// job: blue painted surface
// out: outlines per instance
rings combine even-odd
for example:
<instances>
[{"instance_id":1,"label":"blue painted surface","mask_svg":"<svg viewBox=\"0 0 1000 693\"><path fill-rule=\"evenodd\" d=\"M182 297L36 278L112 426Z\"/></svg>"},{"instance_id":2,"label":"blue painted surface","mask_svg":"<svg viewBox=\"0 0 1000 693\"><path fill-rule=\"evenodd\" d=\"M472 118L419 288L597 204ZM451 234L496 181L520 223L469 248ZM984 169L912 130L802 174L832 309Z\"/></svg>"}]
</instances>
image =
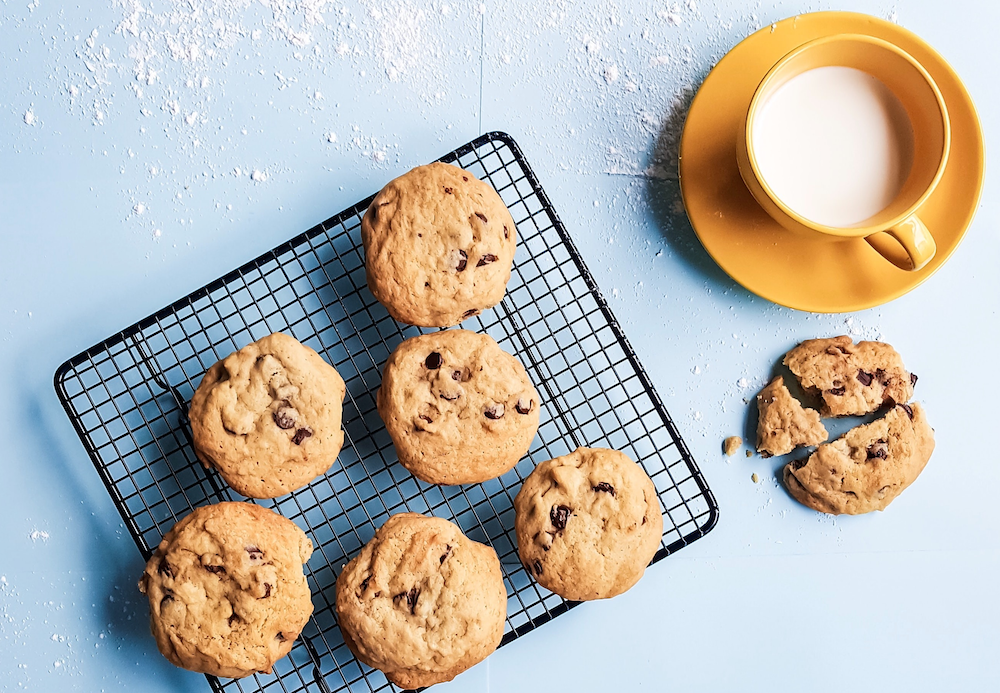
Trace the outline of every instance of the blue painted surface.
<instances>
[{"instance_id":1,"label":"blue painted surface","mask_svg":"<svg viewBox=\"0 0 1000 693\"><path fill-rule=\"evenodd\" d=\"M520 143L699 462L722 508L721 524L706 538L654 567L637 587L620 598L575 610L512 644L441 690L783 690L795 688L877 690L997 690L1000 605L994 586L1000 562L1000 525L992 492L1000 483L994 432L993 360L1000 337L1000 238L995 177L988 178L981 208L965 241L936 277L890 305L851 315L820 316L790 311L748 294L715 266L692 235L671 180L639 174L672 155L688 97L717 59L752 30L797 12L833 8L829 3L635 2L466 3L328 2L308 39L281 30L304 31L302 12L274 13L270 2L154 2L134 20L148 40L128 32L130 8L109 1L76 4L0 2L0 478L5 494L0 513L0 679L3 690L206 691L204 677L175 669L159 656L146 627L146 605L134 587L143 563L55 397L51 377L61 361L380 188L388 179L494 128L510 132ZM721 456L722 438L751 431L745 399L753 396L783 352L802 338L850 331L891 341L921 378L917 391L937 432L937 451L922 477L886 513L834 520L797 506L774 480L777 461ZM1000 118L995 76L1000 8L974 0L913 2L848 2L837 7L896 17L938 49L962 75L978 106L989 144ZM197 57L172 58L164 30L199 45ZM203 14L177 24L159 23L174 10L198 7ZM157 50L137 80L136 47ZM220 16L223 33L211 23L211 7L240 9Z\"/></svg>"}]
</instances>

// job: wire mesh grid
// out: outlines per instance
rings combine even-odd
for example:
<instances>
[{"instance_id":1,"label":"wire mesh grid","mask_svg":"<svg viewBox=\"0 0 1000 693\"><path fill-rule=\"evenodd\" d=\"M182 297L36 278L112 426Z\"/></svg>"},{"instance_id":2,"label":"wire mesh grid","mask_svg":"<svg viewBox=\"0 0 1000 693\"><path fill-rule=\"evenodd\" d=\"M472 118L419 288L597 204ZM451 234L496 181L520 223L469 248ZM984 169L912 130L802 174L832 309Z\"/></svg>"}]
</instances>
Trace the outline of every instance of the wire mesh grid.
<instances>
[{"instance_id":1,"label":"wire mesh grid","mask_svg":"<svg viewBox=\"0 0 1000 693\"><path fill-rule=\"evenodd\" d=\"M528 455L504 476L477 485L436 487L415 479L399 463L374 403L383 365L393 349L406 338L427 331L397 323L367 290L359 225L371 197L69 360L55 374L56 391L135 541L146 559L172 525L198 505L242 498L198 462L191 446L186 407L204 372L220 358L272 332L285 331L316 350L339 371L348 386L344 409L345 445L333 469L306 487L273 500L258 502L293 520L308 533L316 549L306 569L316 611L289 656L275 664L272 674L227 681L207 677L214 691L318 692L391 690L384 675L355 661L336 626L333 586L341 566L363 546L390 515L408 510L453 520L471 539L492 545L500 558L509 600L503 645L576 606L538 586L520 565L515 544L513 497L535 464L585 445L620 449L644 466L656 485L664 519L664 535L655 562L705 535L717 522L717 504L685 445L516 143L505 133L488 133L442 158L492 183L508 206L518 228L519 245L506 296L499 306L463 323L463 327L487 333L522 361L542 398L541 421Z\"/></svg>"}]
</instances>

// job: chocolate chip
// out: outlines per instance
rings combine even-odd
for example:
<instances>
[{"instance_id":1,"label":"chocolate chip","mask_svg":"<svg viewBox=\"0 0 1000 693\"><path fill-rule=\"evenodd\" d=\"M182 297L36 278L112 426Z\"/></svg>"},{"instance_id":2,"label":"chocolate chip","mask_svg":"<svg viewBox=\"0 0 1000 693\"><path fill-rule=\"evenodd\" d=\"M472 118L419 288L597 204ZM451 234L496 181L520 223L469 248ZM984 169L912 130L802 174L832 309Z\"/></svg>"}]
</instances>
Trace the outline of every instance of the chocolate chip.
<instances>
[{"instance_id":1,"label":"chocolate chip","mask_svg":"<svg viewBox=\"0 0 1000 693\"><path fill-rule=\"evenodd\" d=\"M503 403L494 403L486 408L484 414L488 419L495 420L502 418L505 413L505 407Z\"/></svg>"},{"instance_id":2,"label":"chocolate chip","mask_svg":"<svg viewBox=\"0 0 1000 693\"><path fill-rule=\"evenodd\" d=\"M915 373L911 373L910 376L911 387L915 386L916 383L918 379L918 377Z\"/></svg>"},{"instance_id":3,"label":"chocolate chip","mask_svg":"<svg viewBox=\"0 0 1000 693\"><path fill-rule=\"evenodd\" d=\"M833 395L844 395L846 390L845 391L845 387L841 386L842 387L836 387L829 390L829 393Z\"/></svg>"},{"instance_id":4,"label":"chocolate chip","mask_svg":"<svg viewBox=\"0 0 1000 693\"><path fill-rule=\"evenodd\" d=\"M557 531L561 531L565 529L567 523L571 513L571 509L566 506L552 506L550 513L550 520L552 524Z\"/></svg>"},{"instance_id":5,"label":"chocolate chip","mask_svg":"<svg viewBox=\"0 0 1000 693\"><path fill-rule=\"evenodd\" d=\"M267 598L271 597L272 585L268 583L264 583L265 593L263 598Z\"/></svg>"},{"instance_id":6,"label":"chocolate chip","mask_svg":"<svg viewBox=\"0 0 1000 693\"><path fill-rule=\"evenodd\" d=\"M517 412L523 415L530 413L533 405L533 400L529 398L527 399L523 398L519 398L517 402L515 407Z\"/></svg>"},{"instance_id":7,"label":"chocolate chip","mask_svg":"<svg viewBox=\"0 0 1000 693\"><path fill-rule=\"evenodd\" d=\"M465 181L467 182L469 180L468 177L463 175L462 177L464 182Z\"/></svg>"},{"instance_id":8,"label":"chocolate chip","mask_svg":"<svg viewBox=\"0 0 1000 693\"><path fill-rule=\"evenodd\" d=\"M454 401L460 398L461 394L460 392L456 392L452 393L441 393L439 397L448 401Z\"/></svg>"},{"instance_id":9,"label":"chocolate chip","mask_svg":"<svg viewBox=\"0 0 1000 693\"><path fill-rule=\"evenodd\" d=\"M409 608L411 614L415 614L415 609L420 593L420 589L415 587L406 592L398 594L393 597L394 602L397 604L404 600Z\"/></svg>"},{"instance_id":10,"label":"chocolate chip","mask_svg":"<svg viewBox=\"0 0 1000 693\"><path fill-rule=\"evenodd\" d=\"M443 362L443 358L439 352L431 352L425 359L425 365L428 369L432 369L432 370L440 368Z\"/></svg>"},{"instance_id":11,"label":"chocolate chip","mask_svg":"<svg viewBox=\"0 0 1000 693\"><path fill-rule=\"evenodd\" d=\"M300 445L305 439L310 437L314 434L312 432L309 428L306 427L297 429L292 439L292 442L297 445Z\"/></svg>"},{"instance_id":12,"label":"chocolate chip","mask_svg":"<svg viewBox=\"0 0 1000 693\"><path fill-rule=\"evenodd\" d=\"M911 421L914 419L914 414L912 408L907 404L899 404L899 406L904 409Z\"/></svg>"},{"instance_id":13,"label":"chocolate chip","mask_svg":"<svg viewBox=\"0 0 1000 693\"><path fill-rule=\"evenodd\" d=\"M444 192L447 194L453 194L453 188L449 187L444 187Z\"/></svg>"},{"instance_id":14,"label":"chocolate chip","mask_svg":"<svg viewBox=\"0 0 1000 693\"><path fill-rule=\"evenodd\" d=\"M806 466L808 459L804 457L803 459L795 460L790 463L792 470L799 470Z\"/></svg>"},{"instance_id":15,"label":"chocolate chip","mask_svg":"<svg viewBox=\"0 0 1000 693\"><path fill-rule=\"evenodd\" d=\"M485 224L489 223L488 222L487 217L481 213L477 211L476 210L475 215Z\"/></svg>"},{"instance_id":16,"label":"chocolate chip","mask_svg":"<svg viewBox=\"0 0 1000 693\"><path fill-rule=\"evenodd\" d=\"M283 633L279 631L276 635L275 638L280 642L285 642L287 638L285 637Z\"/></svg>"},{"instance_id":17,"label":"chocolate chip","mask_svg":"<svg viewBox=\"0 0 1000 693\"><path fill-rule=\"evenodd\" d=\"M273 413L273 418L276 425L283 430L287 430L293 428L295 425L295 419L290 412L294 411L289 407L282 406Z\"/></svg>"},{"instance_id":18,"label":"chocolate chip","mask_svg":"<svg viewBox=\"0 0 1000 693\"><path fill-rule=\"evenodd\" d=\"M211 573L216 574L224 574L227 572L223 566L205 565L204 569Z\"/></svg>"},{"instance_id":19,"label":"chocolate chip","mask_svg":"<svg viewBox=\"0 0 1000 693\"><path fill-rule=\"evenodd\" d=\"M462 379L462 372L458 370L456 370L452 372L452 379L456 381L461 381Z\"/></svg>"},{"instance_id":20,"label":"chocolate chip","mask_svg":"<svg viewBox=\"0 0 1000 693\"><path fill-rule=\"evenodd\" d=\"M465 312L462 317L463 319L477 315L480 311L477 309L470 309Z\"/></svg>"},{"instance_id":21,"label":"chocolate chip","mask_svg":"<svg viewBox=\"0 0 1000 693\"><path fill-rule=\"evenodd\" d=\"M859 370L856 379L860 382L865 386L870 386L873 380L872 374L868 373L863 370Z\"/></svg>"},{"instance_id":22,"label":"chocolate chip","mask_svg":"<svg viewBox=\"0 0 1000 693\"><path fill-rule=\"evenodd\" d=\"M542 566L539 560L535 560L533 564L533 568L536 575L541 575L543 571L542 570Z\"/></svg>"},{"instance_id":23,"label":"chocolate chip","mask_svg":"<svg viewBox=\"0 0 1000 693\"><path fill-rule=\"evenodd\" d=\"M160 560L157 570L160 575L164 575L169 578L173 578L174 576L173 570L165 558Z\"/></svg>"},{"instance_id":24,"label":"chocolate chip","mask_svg":"<svg viewBox=\"0 0 1000 693\"><path fill-rule=\"evenodd\" d=\"M255 546L247 546L245 549L249 555L250 561L262 561L264 558L264 552Z\"/></svg>"},{"instance_id":25,"label":"chocolate chip","mask_svg":"<svg viewBox=\"0 0 1000 693\"><path fill-rule=\"evenodd\" d=\"M870 445L867 449L867 460L876 459L886 460L888 454L888 446L887 441L880 439Z\"/></svg>"},{"instance_id":26,"label":"chocolate chip","mask_svg":"<svg viewBox=\"0 0 1000 693\"><path fill-rule=\"evenodd\" d=\"M461 272L465 270L467 266L467 253L463 250L458 249L456 252L458 256L456 263L456 271Z\"/></svg>"},{"instance_id":27,"label":"chocolate chip","mask_svg":"<svg viewBox=\"0 0 1000 693\"><path fill-rule=\"evenodd\" d=\"M614 497L617 495L613 486L606 482L599 482L597 485L592 487L593 491L598 492L610 493Z\"/></svg>"},{"instance_id":28,"label":"chocolate chip","mask_svg":"<svg viewBox=\"0 0 1000 693\"><path fill-rule=\"evenodd\" d=\"M497 256L493 254L484 254L477 263L477 267L481 267L487 264L497 261Z\"/></svg>"},{"instance_id":29,"label":"chocolate chip","mask_svg":"<svg viewBox=\"0 0 1000 693\"><path fill-rule=\"evenodd\" d=\"M509 239L509 230L506 224L505 224L503 228L504 228L504 235L505 239Z\"/></svg>"},{"instance_id":30,"label":"chocolate chip","mask_svg":"<svg viewBox=\"0 0 1000 693\"><path fill-rule=\"evenodd\" d=\"M452 545L446 545L446 549L445 553L441 555L439 563L443 564L444 562L449 556L452 551Z\"/></svg>"}]
</instances>

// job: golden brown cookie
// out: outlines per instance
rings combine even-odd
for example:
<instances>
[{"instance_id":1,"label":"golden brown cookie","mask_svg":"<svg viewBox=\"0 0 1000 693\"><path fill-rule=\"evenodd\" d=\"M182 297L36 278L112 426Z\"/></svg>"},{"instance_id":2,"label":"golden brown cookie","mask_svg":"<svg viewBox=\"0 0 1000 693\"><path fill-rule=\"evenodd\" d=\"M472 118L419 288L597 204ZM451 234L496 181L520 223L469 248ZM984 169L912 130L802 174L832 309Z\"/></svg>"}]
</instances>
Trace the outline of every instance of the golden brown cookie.
<instances>
[{"instance_id":1,"label":"golden brown cookie","mask_svg":"<svg viewBox=\"0 0 1000 693\"><path fill-rule=\"evenodd\" d=\"M471 484L494 478L508 471L527 453L539 425L539 397L523 366L487 335L459 329L436 332L411 338L401 343L388 358L377 398L378 410L394 443L400 462L419 479L435 484Z\"/></svg>"},{"instance_id":2,"label":"golden brown cookie","mask_svg":"<svg viewBox=\"0 0 1000 693\"><path fill-rule=\"evenodd\" d=\"M139 581L139 589L149 598L151 630L162 654L175 665L194 671L229 678L241 678L258 672L269 673L274 662L287 654L313 611L310 590L302 569L313 551L311 542L293 522L267 509L250 503L226 502L198 508L178 522L160 542Z\"/></svg>"},{"instance_id":3,"label":"golden brown cookie","mask_svg":"<svg viewBox=\"0 0 1000 693\"><path fill-rule=\"evenodd\" d=\"M389 681L406 690L448 681L485 658L498 647L504 631L507 598L499 561L493 549L468 539L457 526L446 520L410 513L392 515L340 574L336 583L336 613L346 644L360 661L384 672Z\"/></svg>"},{"instance_id":4,"label":"golden brown cookie","mask_svg":"<svg viewBox=\"0 0 1000 693\"><path fill-rule=\"evenodd\" d=\"M934 449L933 431L927 422L924 411L919 403L897 405L880 420L854 428L837 440L821 446L808 458L789 463L784 469L784 482L792 496L801 503L818 511L833 514L860 514L883 509L916 479L927 463Z\"/></svg>"},{"instance_id":5,"label":"golden brown cookie","mask_svg":"<svg viewBox=\"0 0 1000 693\"><path fill-rule=\"evenodd\" d=\"M892 346L881 342L864 341L855 345L849 336L807 340L787 353L783 362L798 379L802 387L807 393L821 396L824 403L820 413L824 416L864 415L875 411L884 405L910 401L917 378L906 370L901 358Z\"/></svg>"},{"instance_id":6,"label":"golden brown cookie","mask_svg":"<svg viewBox=\"0 0 1000 693\"><path fill-rule=\"evenodd\" d=\"M782 376L777 376L757 395L758 412L757 449L764 457L787 454L797 447L817 445L827 440L828 434L820 419L819 413L812 409L804 408L791 394L785 385Z\"/></svg>"},{"instance_id":7,"label":"golden brown cookie","mask_svg":"<svg viewBox=\"0 0 1000 693\"><path fill-rule=\"evenodd\" d=\"M195 452L205 467L214 467L233 489L246 497L269 498L288 493L307 484L330 468L340 452L344 439L341 422L345 385L340 375L313 350L287 335L276 333L248 345L211 367L194 394L189 412Z\"/></svg>"},{"instance_id":8,"label":"golden brown cookie","mask_svg":"<svg viewBox=\"0 0 1000 693\"><path fill-rule=\"evenodd\" d=\"M658 498L652 481L641 467L618 450L581 448L568 455L543 462L526 479L514 502L516 514L515 525L519 555L526 569L543 586L569 600L590 600L612 597L624 592L637 583L660 546L663 524Z\"/></svg>"},{"instance_id":9,"label":"golden brown cookie","mask_svg":"<svg viewBox=\"0 0 1000 693\"><path fill-rule=\"evenodd\" d=\"M516 228L507 207L494 189L463 169L439 162L416 168L388 183L374 199L362 220L362 239L364 244L367 282L371 291L395 319L409 324L428 327L450 327L495 305L503 298L510 277L516 242Z\"/></svg>"}]
</instances>

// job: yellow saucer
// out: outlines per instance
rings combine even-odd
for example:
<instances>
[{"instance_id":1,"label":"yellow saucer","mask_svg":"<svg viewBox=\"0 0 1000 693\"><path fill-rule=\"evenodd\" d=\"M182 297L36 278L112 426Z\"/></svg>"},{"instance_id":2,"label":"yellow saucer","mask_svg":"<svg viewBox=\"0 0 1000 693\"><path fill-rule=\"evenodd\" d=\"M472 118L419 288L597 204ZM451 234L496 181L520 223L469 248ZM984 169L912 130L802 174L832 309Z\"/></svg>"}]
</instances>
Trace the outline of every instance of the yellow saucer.
<instances>
[{"instance_id":1,"label":"yellow saucer","mask_svg":"<svg viewBox=\"0 0 1000 693\"><path fill-rule=\"evenodd\" d=\"M984 149L981 126L971 98L956 73L943 58L915 34L892 23L862 14L843 12L819 12L789 18L758 31L733 48L708 75L692 103L681 140L679 166L682 197L693 228L710 255L734 279L753 293L785 306L810 312L843 312L860 310L883 304L912 290L935 272L958 246L976 211L983 187ZM809 40L837 33L857 33L877 37L896 44L920 62L938 84L951 117L952 148L943 178L918 213L937 242L937 254L921 271L911 272L895 268L862 239L829 240L790 233L767 215L750 194L740 176L736 161L737 129L758 84L771 67L788 52Z\"/></svg>"}]
</instances>

